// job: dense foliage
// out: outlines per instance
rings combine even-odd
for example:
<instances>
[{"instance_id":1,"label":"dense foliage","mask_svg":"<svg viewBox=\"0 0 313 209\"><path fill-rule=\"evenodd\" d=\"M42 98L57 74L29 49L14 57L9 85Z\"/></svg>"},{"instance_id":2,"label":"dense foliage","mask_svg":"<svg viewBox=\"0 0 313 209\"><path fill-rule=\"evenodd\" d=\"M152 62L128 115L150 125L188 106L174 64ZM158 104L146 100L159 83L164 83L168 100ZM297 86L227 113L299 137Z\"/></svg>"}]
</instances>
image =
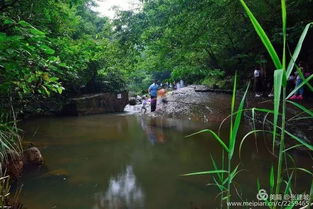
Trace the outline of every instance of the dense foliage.
<instances>
[{"instance_id":1,"label":"dense foliage","mask_svg":"<svg viewBox=\"0 0 313 209\"><path fill-rule=\"evenodd\" d=\"M73 96L88 93L123 91L127 89L136 92L145 91L153 79L163 82L173 82L182 79L187 83L201 83L213 87L226 88L231 86L230 79L237 72L241 82L250 78L253 66L263 67L271 79L274 67L266 51L242 9L240 0L142 0L142 9L135 11L119 11L115 20L101 17L91 9L97 5L91 0L1 0L0 5L0 89L1 105L0 116L1 154L5 148L11 150L19 146L16 124L16 112L22 112L28 105L35 106L35 101L45 101L49 96L57 100L62 100L56 95ZM306 24L313 21L313 0L287 0L288 24L283 34L281 28L281 6L275 0L247 0L247 4L262 25L277 52L293 51ZM281 174L283 158L287 158L284 153L284 135L288 135L312 150L312 146L285 131L285 109L287 99L285 85L281 91L282 83L288 79L280 68L280 83L276 84L275 93L274 129L273 146L278 126L278 122L282 120L280 151L277 169L276 193L281 192L280 184L284 178ZM298 61L302 61L305 70L309 72L313 65L313 35L310 31L307 36ZM234 125L234 134L230 136L230 146L226 151L230 152L229 163L230 164L235 147L235 140L242 112L238 111ZM281 92L283 92L283 118L278 120ZM229 178L221 181L231 185L231 170L229 166ZM288 35L287 51L282 41ZM305 111L312 117L312 113L301 106L296 106ZM275 58L285 63L285 57ZM243 109L243 101L239 107Z\"/></svg>"},{"instance_id":2,"label":"dense foliage","mask_svg":"<svg viewBox=\"0 0 313 209\"><path fill-rule=\"evenodd\" d=\"M15 123L18 116L21 114L42 112L42 107L50 111L64 101L64 97L75 96L84 93L90 93L108 91L122 91L126 89L126 74L123 60L125 56L122 52L120 43L113 38L112 25L107 17L99 17L91 8L94 2L87 0L5 0L0 2L0 115L1 154L4 149L19 149L18 137Z\"/></svg>"},{"instance_id":3,"label":"dense foliage","mask_svg":"<svg viewBox=\"0 0 313 209\"><path fill-rule=\"evenodd\" d=\"M237 69L241 77L248 78L254 65L263 66L270 73L274 69L266 52L254 31L243 12L239 1L203 0L199 1L187 0L146 0L143 4L143 9L139 12L121 12L115 22L116 27L115 34L131 54L131 59L137 59L134 66L139 72L146 71L170 71L172 80L184 79L189 83L199 82L210 83L220 80L219 71L225 71L224 76L233 75ZM254 1L250 0L249 5L264 26L275 46L278 50L282 49L281 23L279 14L280 8L276 1L269 0L261 1ZM294 48L297 40L306 23L313 20L312 9L312 2L303 0L297 1L289 0L288 5L289 19L288 23L289 49ZM302 62L310 64L306 68L313 65L309 58L312 53L312 34L307 37L307 43L301 58Z\"/></svg>"},{"instance_id":4,"label":"dense foliage","mask_svg":"<svg viewBox=\"0 0 313 209\"><path fill-rule=\"evenodd\" d=\"M142 9L137 11L119 11L116 18L112 21L105 17L99 17L92 9L95 3L89 0L40 0L36 1L28 0L8 0L0 2L0 41L1 79L0 90L1 94L6 96L21 97L39 95L48 96L52 93L76 94L103 91L124 90L127 82L130 89L136 91L145 90L152 79L172 81L183 79L188 83L203 83L207 85L222 87L228 86L227 77L232 75L238 69L241 77L248 78L254 65L263 65L270 73L273 67L253 30L249 25L239 1L203 0L199 1L187 0L149 0L142 1ZM279 11L281 7L273 0L251 1L247 2L265 28L277 49L282 48ZM313 19L311 11L313 2L302 0L298 1L290 0L288 4L289 19L287 28L289 45L290 49L294 48L297 39L305 24ZM313 65L308 59L312 53L311 45L312 35L309 34L301 59L307 64L306 69Z\"/></svg>"},{"instance_id":5,"label":"dense foliage","mask_svg":"<svg viewBox=\"0 0 313 209\"><path fill-rule=\"evenodd\" d=\"M1 94L12 96L32 96L38 94L49 96L52 92L61 93L64 89L69 93L79 93L83 87L88 88L92 88L101 77L101 81L114 82L110 85L115 85L111 72L122 75L123 68L120 62L119 56L121 56L119 46L112 38L111 26L108 19L99 17L90 9L92 2L86 1L40 1L22 0L20 1L2 1L0 9L2 13L1 16L0 34L1 50L0 54L1 64L1 84L0 88ZM125 88L120 82L125 83L123 76L119 76L118 87ZM116 89L114 86L107 90Z\"/></svg>"}]
</instances>

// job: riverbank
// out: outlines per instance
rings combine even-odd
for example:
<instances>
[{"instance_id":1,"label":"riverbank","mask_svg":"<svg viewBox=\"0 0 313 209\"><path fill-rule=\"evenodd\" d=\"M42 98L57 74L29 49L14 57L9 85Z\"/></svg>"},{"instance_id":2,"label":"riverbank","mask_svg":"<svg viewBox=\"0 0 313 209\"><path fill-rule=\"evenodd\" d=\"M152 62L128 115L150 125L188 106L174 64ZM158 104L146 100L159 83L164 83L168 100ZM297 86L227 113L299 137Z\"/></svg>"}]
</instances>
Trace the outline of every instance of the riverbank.
<instances>
[{"instance_id":1,"label":"riverbank","mask_svg":"<svg viewBox=\"0 0 313 209\"><path fill-rule=\"evenodd\" d=\"M151 113L148 106L148 112L145 114L141 110L141 105L127 106L125 110L138 114L141 114L147 116L145 117L168 118L186 120L198 122L205 124L220 123L227 117L228 117L231 111L230 107L231 101L231 91L220 90L222 91L209 89L201 85L192 85L180 89L168 92L164 98L166 102L162 102L159 98L156 112ZM251 109L254 108L260 108L273 109L273 97L255 97L253 93L249 93L245 102L245 108L250 109L244 112L245 119L249 123L251 127L271 129L271 115L267 115L262 112L255 111L253 116ZM305 117L299 119L294 116L301 115L301 110L288 103L287 110L287 130L296 136L308 142L313 141L311 134L313 130L313 119ZM309 109L313 109L313 102L312 98L308 98L300 103ZM238 100L242 99L239 95L237 99Z\"/></svg>"},{"instance_id":2,"label":"riverbank","mask_svg":"<svg viewBox=\"0 0 313 209\"><path fill-rule=\"evenodd\" d=\"M201 193L202 189L195 189L194 185L203 185L207 184L207 179L182 179L179 174L206 169L208 159L213 155L217 160L220 155L220 147L209 134L197 135L197 140L184 138L185 136L205 128L216 130L222 120L228 116L230 112L231 93L223 92L198 91L194 86L189 86L175 91L168 92L165 103L160 102L156 112L140 113L141 105L127 106L123 114L102 114L74 117L48 117L31 120L26 120L21 124L27 138L41 149L46 162L46 166L25 173L21 180L25 185L21 198L23 203L35 209L56 207L61 208L77 208L92 204L103 207L113 204L115 208L124 208L130 204L158 205L155 201L162 201L157 196L153 199L139 198L130 203L125 202L128 197L119 195L127 190L123 185L136 179L140 183L132 190L135 194L140 189L142 195L152 195L167 188L174 194L177 188L193 192L189 193L190 201L194 201L195 208L207 208L202 205L216 206L216 202L204 202L207 192ZM268 151L268 145L260 143L257 149L253 140L248 140L242 153L242 160L243 167L253 171L243 177L239 176L238 180L244 189L254 194L255 190L250 188L251 183L255 182L255 176L261 174L265 176L270 168L269 165L276 159ZM255 98L249 94L245 107L271 108L272 102L270 98ZM295 158L302 162L301 166L306 168L311 159L306 156L295 156ZM240 136L245 135L246 126L251 119L248 115L240 130ZM168 204L172 203L172 208L182 208L189 203L183 202L178 206L170 198ZM221 128L221 138L225 139L229 130L227 126ZM111 184L119 184L119 193L114 193ZM73 198L83 199L76 205L72 202ZM174 198L178 202L182 200L182 196L176 194ZM85 197L92 194L97 194L91 199ZM48 200L43 203L40 199ZM160 182L154 180L162 178ZM171 185L172 190L166 186ZM49 188L54 188L51 192ZM69 191L72 195L68 196Z\"/></svg>"}]
</instances>

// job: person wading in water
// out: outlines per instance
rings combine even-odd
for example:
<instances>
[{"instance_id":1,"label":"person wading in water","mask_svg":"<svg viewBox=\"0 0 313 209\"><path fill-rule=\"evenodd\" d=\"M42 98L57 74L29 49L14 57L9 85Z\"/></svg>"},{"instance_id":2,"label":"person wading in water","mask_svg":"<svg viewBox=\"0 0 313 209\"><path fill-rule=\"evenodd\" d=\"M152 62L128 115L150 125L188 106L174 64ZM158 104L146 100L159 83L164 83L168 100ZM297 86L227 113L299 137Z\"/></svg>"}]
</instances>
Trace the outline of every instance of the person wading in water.
<instances>
[{"instance_id":1,"label":"person wading in water","mask_svg":"<svg viewBox=\"0 0 313 209\"><path fill-rule=\"evenodd\" d=\"M154 112L156 110L157 100L157 93L159 86L157 85L157 81L155 80L153 84L152 83L148 89L148 92L151 98L151 112Z\"/></svg>"}]
</instances>

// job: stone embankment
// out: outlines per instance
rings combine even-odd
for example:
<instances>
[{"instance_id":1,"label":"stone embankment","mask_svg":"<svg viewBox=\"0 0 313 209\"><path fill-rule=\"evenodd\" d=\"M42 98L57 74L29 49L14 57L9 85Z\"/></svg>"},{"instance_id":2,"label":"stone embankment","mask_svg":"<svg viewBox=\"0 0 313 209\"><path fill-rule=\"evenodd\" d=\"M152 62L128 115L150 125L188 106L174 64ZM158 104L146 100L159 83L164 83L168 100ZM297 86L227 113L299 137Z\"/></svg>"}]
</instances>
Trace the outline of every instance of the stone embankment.
<instances>
[{"instance_id":1,"label":"stone embankment","mask_svg":"<svg viewBox=\"0 0 313 209\"><path fill-rule=\"evenodd\" d=\"M120 93L102 93L96 94L86 95L76 98L69 99L67 103L63 108L62 113L65 115L77 115L75 116L84 115L97 114L106 113L123 112L125 107L128 103L128 92L122 92Z\"/></svg>"}]
</instances>

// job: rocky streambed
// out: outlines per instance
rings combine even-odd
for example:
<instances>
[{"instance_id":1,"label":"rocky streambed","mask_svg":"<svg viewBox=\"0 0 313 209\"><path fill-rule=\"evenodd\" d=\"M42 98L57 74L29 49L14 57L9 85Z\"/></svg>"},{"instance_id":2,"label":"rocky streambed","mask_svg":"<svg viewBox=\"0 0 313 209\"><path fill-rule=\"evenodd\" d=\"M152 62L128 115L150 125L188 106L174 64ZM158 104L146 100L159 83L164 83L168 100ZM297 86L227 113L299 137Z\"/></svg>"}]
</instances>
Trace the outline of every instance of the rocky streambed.
<instances>
[{"instance_id":1,"label":"rocky streambed","mask_svg":"<svg viewBox=\"0 0 313 209\"><path fill-rule=\"evenodd\" d=\"M231 109L231 91L209 89L202 85L192 85L181 89L167 92L166 97L163 99L167 102L163 102L159 99L156 111L152 113L148 111L146 115L149 117L157 117L177 119L187 120L199 122L206 124L218 124L223 121L226 117L230 115ZM313 119L305 118L301 120L289 120L287 124L287 130L307 142L312 142L313 140L311 135L313 128ZM252 118L252 112L248 110L244 112L245 119L252 127L255 126L261 129L266 128L271 129L271 125L267 120L271 121L271 115L266 115L265 113L256 111ZM245 109L251 109L252 107L273 109L273 98L263 97L256 99L252 93L247 96L245 104ZM289 104L287 108L287 114L288 118L291 118L295 115L300 114L300 110ZM140 104L132 106L127 106L126 111L140 112ZM313 108L311 100L307 100L301 103L308 108ZM240 91L238 94L237 102L241 100Z\"/></svg>"},{"instance_id":2,"label":"rocky streambed","mask_svg":"<svg viewBox=\"0 0 313 209\"><path fill-rule=\"evenodd\" d=\"M221 93L219 92L213 92L210 90L205 88L205 86L197 85L193 85L173 91L168 91L163 103L159 98L157 104L157 108L155 112L151 113L149 106L148 109L147 116L152 117L161 117L168 118L189 120L198 122L202 122L206 123L211 122L213 123L220 122L230 113L230 108L231 96L226 92ZM141 106L140 104L136 104L138 105L127 106L125 110L133 112L140 112Z\"/></svg>"}]
</instances>

